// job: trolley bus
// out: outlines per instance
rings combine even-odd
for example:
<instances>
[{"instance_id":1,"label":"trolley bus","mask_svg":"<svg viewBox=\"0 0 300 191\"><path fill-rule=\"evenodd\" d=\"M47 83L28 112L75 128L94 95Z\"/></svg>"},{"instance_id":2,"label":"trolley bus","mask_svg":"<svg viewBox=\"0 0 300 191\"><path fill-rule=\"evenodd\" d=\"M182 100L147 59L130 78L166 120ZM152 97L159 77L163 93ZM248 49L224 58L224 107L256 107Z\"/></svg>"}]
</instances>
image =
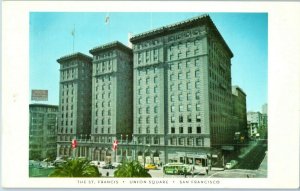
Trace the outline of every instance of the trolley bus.
<instances>
[{"instance_id":1,"label":"trolley bus","mask_svg":"<svg viewBox=\"0 0 300 191\"><path fill-rule=\"evenodd\" d=\"M207 167L203 167L198 165L191 165L180 163L169 163L163 166L163 172L164 174L175 175L181 175L188 174L186 175L193 174L205 174L206 172Z\"/></svg>"},{"instance_id":2,"label":"trolley bus","mask_svg":"<svg viewBox=\"0 0 300 191\"><path fill-rule=\"evenodd\" d=\"M171 174L176 175L191 174L192 172L192 166L181 163L169 163L163 166L163 170L164 174Z\"/></svg>"}]
</instances>

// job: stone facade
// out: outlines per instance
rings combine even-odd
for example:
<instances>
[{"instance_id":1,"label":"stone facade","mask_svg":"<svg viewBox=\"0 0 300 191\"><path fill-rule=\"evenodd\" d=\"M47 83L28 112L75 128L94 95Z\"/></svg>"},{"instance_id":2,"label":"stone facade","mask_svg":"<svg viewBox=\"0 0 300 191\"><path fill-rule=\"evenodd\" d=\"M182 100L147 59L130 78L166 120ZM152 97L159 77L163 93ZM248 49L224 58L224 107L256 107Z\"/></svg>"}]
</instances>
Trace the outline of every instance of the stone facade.
<instances>
[{"instance_id":1,"label":"stone facade","mask_svg":"<svg viewBox=\"0 0 300 191\"><path fill-rule=\"evenodd\" d=\"M30 119L29 130L29 158L34 160L39 159L52 158L56 156L56 144L57 126L58 106L53 105L37 104L29 104L29 115Z\"/></svg>"},{"instance_id":2,"label":"stone facade","mask_svg":"<svg viewBox=\"0 0 300 191\"><path fill-rule=\"evenodd\" d=\"M59 135L58 134L58 155L71 155L70 143L72 136L76 136L79 142L78 147L75 152L76 156L82 156L94 160L103 160L112 162L124 159L133 159L138 160L142 163L154 163L185 162L207 166L209 162L214 163L221 159L221 149L233 144L235 130L240 129L239 119L245 114L233 115L235 113L244 113L246 96L239 91L236 109L233 105L233 99L231 83L231 59L234 55L229 48L209 16L205 15L132 36L130 40L132 44L132 50L119 42L114 42L91 49L92 59L80 53L61 58L57 61L61 64ZM66 90L71 91L72 85L84 84L83 91L90 92L81 99L73 95L72 103L86 105L85 109L91 112L73 114L74 120L81 115L85 115L84 121L92 121L83 127L73 123L73 126L67 125L64 117L67 113L65 99L69 97L64 94ZM66 80L64 76L70 74L66 71L75 70L80 66L85 67L79 70L86 71L86 78L81 80ZM114 140L119 140L118 150L113 152L111 148ZM91 135L89 136L79 136L78 131ZM80 60L81 64L77 65Z\"/></svg>"},{"instance_id":3,"label":"stone facade","mask_svg":"<svg viewBox=\"0 0 300 191\"><path fill-rule=\"evenodd\" d=\"M105 156L109 154L111 150L107 146L106 144L112 144L113 140L126 141L131 138L133 122L132 124L133 114L133 100L132 96L133 90L132 83L133 85L132 62L132 50L126 46L119 42L113 42L92 49L90 52L93 56L93 67L92 90L92 120L91 139L94 144L91 152L93 152L92 159L100 160L102 151L106 149ZM126 154L131 156L132 153L127 151Z\"/></svg>"},{"instance_id":4,"label":"stone facade","mask_svg":"<svg viewBox=\"0 0 300 191\"><path fill-rule=\"evenodd\" d=\"M247 119L246 100L246 95L243 90L239 87L238 86L234 86L232 87L233 103L233 115L237 117L237 127L235 131L238 132L245 134L247 131Z\"/></svg>"},{"instance_id":5,"label":"stone facade","mask_svg":"<svg viewBox=\"0 0 300 191\"><path fill-rule=\"evenodd\" d=\"M91 115L92 75L92 58L88 56L81 53L76 53L59 58L57 61L60 65L60 87L59 105L58 128L57 143L58 141L57 150L57 156L70 156L72 153L71 144L71 140L75 138L78 139L89 139L90 134L91 130Z\"/></svg>"},{"instance_id":6,"label":"stone facade","mask_svg":"<svg viewBox=\"0 0 300 191\"><path fill-rule=\"evenodd\" d=\"M167 156L161 156L165 162L172 160L171 157L176 155L176 150L182 148L185 154L191 152L196 148L199 153L204 156L210 155L213 148L220 148L224 145L231 144L234 136L234 130L232 127L231 66L230 59L234 56L209 17L205 16L199 17L164 27L134 36L130 39L133 45L134 63L134 133L135 141L139 144L145 144L157 147L156 153L167 153ZM177 156L177 159L184 156Z\"/></svg>"}]
</instances>

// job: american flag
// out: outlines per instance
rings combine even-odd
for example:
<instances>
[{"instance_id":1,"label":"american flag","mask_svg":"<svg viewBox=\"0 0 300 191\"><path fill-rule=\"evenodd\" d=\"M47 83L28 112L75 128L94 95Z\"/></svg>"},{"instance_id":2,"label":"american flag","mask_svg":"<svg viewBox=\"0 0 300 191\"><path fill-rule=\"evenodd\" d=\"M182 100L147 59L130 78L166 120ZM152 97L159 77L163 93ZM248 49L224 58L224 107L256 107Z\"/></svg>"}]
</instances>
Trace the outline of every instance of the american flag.
<instances>
[{"instance_id":1,"label":"american flag","mask_svg":"<svg viewBox=\"0 0 300 191\"><path fill-rule=\"evenodd\" d=\"M77 146L77 141L78 140L74 139L72 141L72 147L74 150Z\"/></svg>"},{"instance_id":2,"label":"american flag","mask_svg":"<svg viewBox=\"0 0 300 191\"><path fill-rule=\"evenodd\" d=\"M118 141L116 139L113 143L112 149L115 151L117 149Z\"/></svg>"}]
</instances>

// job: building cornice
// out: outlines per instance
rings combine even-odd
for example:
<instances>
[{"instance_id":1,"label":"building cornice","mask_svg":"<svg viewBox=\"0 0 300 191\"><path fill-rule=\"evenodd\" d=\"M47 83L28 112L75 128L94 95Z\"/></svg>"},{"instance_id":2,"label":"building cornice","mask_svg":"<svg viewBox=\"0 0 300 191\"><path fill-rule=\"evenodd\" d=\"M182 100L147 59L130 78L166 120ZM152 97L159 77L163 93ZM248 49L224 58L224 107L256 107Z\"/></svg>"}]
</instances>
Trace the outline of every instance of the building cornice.
<instances>
[{"instance_id":1,"label":"building cornice","mask_svg":"<svg viewBox=\"0 0 300 191\"><path fill-rule=\"evenodd\" d=\"M206 24L216 36L222 43L228 51L231 57L233 57L233 54L229 47L223 38L215 25L208 14L204 14L204 15L199 16L169 25L152 30L142 33L133 36L130 40L133 44L137 43L141 41L157 37L163 36L177 32L180 30L184 30L185 28L192 27L200 26L204 24Z\"/></svg>"},{"instance_id":2,"label":"building cornice","mask_svg":"<svg viewBox=\"0 0 300 191\"><path fill-rule=\"evenodd\" d=\"M71 54L70 54L62 57L57 60L58 63L62 64L66 62L66 61L78 59L87 60L85 61L91 62L92 60L93 59L89 56L79 52Z\"/></svg>"},{"instance_id":3,"label":"building cornice","mask_svg":"<svg viewBox=\"0 0 300 191\"><path fill-rule=\"evenodd\" d=\"M130 48L118 41L114 41L112 42L98 46L94 48L89 51L92 55L94 55L100 52L102 52L114 49L118 49L122 51L126 52L130 54L132 54L132 49Z\"/></svg>"}]
</instances>

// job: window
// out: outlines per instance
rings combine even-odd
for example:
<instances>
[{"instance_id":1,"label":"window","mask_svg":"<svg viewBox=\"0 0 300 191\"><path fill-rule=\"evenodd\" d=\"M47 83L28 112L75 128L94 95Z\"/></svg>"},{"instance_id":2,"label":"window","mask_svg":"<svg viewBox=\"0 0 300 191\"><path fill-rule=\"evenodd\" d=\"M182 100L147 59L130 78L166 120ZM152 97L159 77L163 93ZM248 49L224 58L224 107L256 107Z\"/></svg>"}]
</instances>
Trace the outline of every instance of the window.
<instances>
[{"instance_id":1,"label":"window","mask_svg":"<svg viewBox=\"0 0 300 191\"><path fill-rule=\"evenodd\" d=\"M142 112L142 108L139 108L138 111L140 115Z\"/></svg>"},{"instance_id":2,"label":"window","mask_svg":"<svg viewBox=\"0 0 300 191\"><path fill-rule=\"evenodd\" d=\"M171 133L174 134L175 132L175 127L171 127Z\"/></svg>"},{"instance_id":3,"label":"window","mask_svg":"<svg viewBox=\"0 0 300 191\"><path fill-rule=\"evenodd\" d=\"M201 122L201 118L199 113L196 117L196 122Z\"/></svg>"},{"instance_id":4,"label":"window","mask_svg":"<svg viewBox=\"0 0 300 191\"><path fill-rule=\"evenodd\" d=\"M148 86L146 89L146 93L149 94L150 92L150 90Z\"/></svg>"},{"instance_id":5,"label":"window","mask_svg":"<svg viewBox=\"0 0 300 191\"><path fill-rule=\"evenodd\" d=\"M183 96L184 95L180 94L178 96L179 101L183 101Z\"/></svg>"},{"instance_id":6,"label":"window","mask_svg":"<svg viewBox=\"0 0 300 191\"><path fill-rule=\"evenodd\" d=\"M98 120L96 118L95 122L96 126L98 124Z\"/></svg>"},{"instance_id":7,"label":"window","mask_svg":"<svg viewBox=\"0 0 300 191\"><path fill-rule=\"evenodd\" d=\"M195 77L199 77L200 75L200 74L199 70L196 70L195 73Z\"/></svg>"},{"instance_id":8,"label":"window","mask_svg":"<svg viewBox=\"0 0 300 191\"><path fill-rule=\"evenodd\" d=\"M171 102L174 102L174 95L171 95Z\"/></svg>"},{"instance_id":9,"label":"window","mask_svg":"<svg viewBox=\"0 0 300 191\"><path fill-rule=\"evenodd\" d=\"M98 128L96 126L95 131L95 133L98 133Z\"/></svg>"},{"instance_id":10,"label":"window","mask_svg":"<svg viewBox=\"0 0 300 191\"><path fill-rule=\"evenodd\" d=\"M170 90L173 91L174 89L174 84L170 85Z\"/></svg>"},{"instance_id":11,"label":"window","mask_svg":"<svg viewBox=\"0 0 300 191\"><path fill-rule=\"evenodd\" d=\"M183 86L181 83L179 84L178 85L178 90L182 90Z\"/></svg>"},{"instance_id":12,"label":"window","mask_svg":"<svg viewBox=\"0 0 300 191\"><path fill-rule=\"evenodd\" d=\"M141 124L142 122L142 117L139 117L138 119L138 123Z\"/></svg>"},{"instance_id":13,"label":"window","mask_svg":"<svg viewBox=\"0 0 300 191\"><path fill-rule=\"evenodd\" d=\"M108 116L111 116L111 110L108 110Z\"/></svg>"},{"instance_id":14,"label":"window","mask_svg":"<svg viewBox=\"0 0 300 191\"><path fill-rule=\"evenodd\" d=\"M187 121L190 122L192 122L192 119L190 115L187 116Z\"/></svg>"},{"instance_id":15,"label":"window","mask_svg":"<svg viewBox=\"0 0 300 191\"><path fill-rule=\"evenodd\" d=\"M171 123L175 123L175 117L173 115L171 118Z\"/></svg>"},{"instance_id":16,"label":"window","mask_svg":"<svg viewBox=\"0 0 300 191\"><path fill-rule=\"evenodd\" d=\"M109 117L108 122L109 126L111 123L111 119Z\"/></svg>"},{"instance_id":17,"label":"window","mask_svg":"<svg viewBox=\"0 0 300 191\"><path fill-rule=\"evenodd\" d=\"M196 97L195 95L196 100L200 100L200 92L196 92Z\"/></svg>"},{"instance_id":18,"label":"window","mask_svg":"<svg viewBox=\"0 0 300 191\"><path fill-rule=\"evenodd\" d=\"M179 141L179 145L184 145L184 138L180 138L178 139Z\"/></svg>"},{"instance_id":19,"label":"window","mask_svg":"<svg viewBox=\"0 0 300 191\"><path fill-rule=\"evenodd\" d=\"M157 93L157 89L158 89L156 85L154 88L154 93Z\"/></svg>"},{"instance_id":20,"label":"window","mask_svg":"<svg viewBox=\"0 0 300 191\"><path fill-rule=\"evenodd\" d=\"M182 73L180 73L182 72L178 73L178 79L181 80L182 78Z\"/></svg>"},{"instance_id":21,"label":"window","mask_svg":"<svg viewBox=\"0 0 300 191\"><path fill-rule=\"evenodd\" d=\"M200 111L200 104L196 104L196 111Z\"/></svg>"},{"instance_id":22,"label":"window","mask_svg":"<svg viewBox=\"0 0 300 191\"><path fill-rule=\"evenodd\" d=\"M171 145L176 145L176 138L172 138L170 139Z\"/></svg>"},{"instance_id":23,"label":"window","mask_svg":"<svg viewBox=\"0 0 300 191\"><path fill-rule=\"evenodd\" d=\"M184 111L183 106L184 105L180 105L179 108L179 112L183 112Z\"/></svg>"},{"instance_id":24,"label":"window","mask_svg":"<svg viewBox=\"0 0 300 191\"><path fill-rule=\"evenodd\" d=\"M146 79L146 84L149 84L150 80L150 78L148 76Z\"/></svg>"},{"instance_id":25,"label":"window","mask_svg":"<svg viewBox=\"0 0 300 191\"><path fill-rule=\"evenodd\" d=\"M146 119L146 123L149 124L150 120L150 119L149 115Z\"/></svg>"},{"instance_id":26,"label":"window","mask_svg":"<svg viewBox=\"0 0 300 191\"><path fill-rule=\"evenodd\" d=\"M187 89L190 90L191 88L191 83L189 81L187 84Z\"/></svg>"},{"instance_id":27,"label":"window","mask_svg":"<svg viewBox=\"0 0 300 191\"><path fill-rule=\"evenodd\" d=\"M188 133L191 134L192 132L192 127L188 127Z\"/></svg>"},{"instance_id":28,"label":"window","mask_svg":"<svg viewBox=\"0 0 300 191\"><path fill-rule=\"evenodd\" d=\"M179 122L182 123L183 121L183 116L179 116Z\"/></svg>"},{"instance_id":29,"label":"window","mask_svg":"<svg viewBox=\"0 0 300 191\"><path fill-rule=\"evenodd\" d=\"M158 103L157 102L158 99L156 95L154 98L154 103Z\"/></svg>"},{"instance_id":30,"label":"window","mask_svg":"<svg viewBox=\"0 0 300 191\"><path fill-rule=\"evenodd\" d=\"M150 102L150 98L148 96L146 99L146 103L149 104Z\"/></svg>"},{"instance_id":31,"label":"window","mask_svg":"<svg viewBox=\"0 0 300 191\"><path fill-rule=\"evenodd\" d=\"M182 69L182 63L178 63L178 68L179 70Z\"/></svg>"},{"instance_id":32,"label":"window","mask_svg":"<svg viewBox=\"0 0 300 191\"><path fill-rule=\"evenodd\" d=\"M155 116L154 121L154 123L157 123L158 119L157 116Z\"/></svg>"},{"instance_id":33,"label":"window","mask_svg":"<svg viewBox=\"0 0 300 191\"><path fill-rule=\"evenodd\" d=\"M151 142L150 143L150 138L148 137L146 137L146 144L150 144Z\"/></svg>"},{"instance_id":34,"label":"window","mask_svg":"<svg viewBox=\"0 0 300 191\"><path fill-rule=\"evenodd\" d=\"M199 89L200 87L200 82L198 81L196 82L195 83L195 88Z\"/></svg>"},{"instance_id":35,"label":"window","mask_svg":"<svg viewBox=\"0 0 300 191\"><path fill-rule=\"evenodd\" d=\"M110 132L110 128L108 128L108 135Z\"/></svg>"},{"instance_id":36,"label":"window","mask_svg":"<svg viewBox=\"0 0 300 191\"><path fill-rule=\"evenodd\" d=\"M179 127L179 133L181 133L182 135L183 131L183 127Z\"/></svg>"},{"instance_id":37,"label":"window","mask_svg":"<svg viewBox=\"0 0 300 191\"><path fill-rule=\"evenodd\" d=\"M175 110L175 106L171 106L171 112L174 112Z\"/></svg>"},{"instance_id":38,"label":"window","mask_svg":"<svg viewBox=\"0 0 300 191\"><path fill-rule=\"evenodd\" d=\"M141 134L141 127L138 128L138 133Z\"/></svg>"},{"instance_id":39,"label":"window","mask_svg":"<svg viewBox=\"0 0 300 191\"><path fill-rule=\"evenodd\" d=\"M187 141L187 145L188 145L192 146L193 144L193 138L188 138Z\"/></svg>"},{"instance_id":40,"label":"window","mask_svg":"<svg viewBox=\"0 0 300 191\"><path fill-rule=\"evenodd\" d=\"M154 83L157 83L158 79L157 81L158 77L156 75L154 78Z\"/></svg>"},{"instance_id":41,"label":"window","mask_svg":"<svg viewBox=\"0 0 300 191\"><path fill-rule=\"evenodd\" d=\"M197 138L196 141L196 145L199 146L203 146L203 139L201 138Z\"/></svg>"},{"instance_id":42,"label":"window","mask_svg":"<svg viewBox=\"0 0 300 191\"><path fill-rule=\"evenodd\" d=\"M157 113L157 106L155 106L154 109L154 113Z\"/></svg>"},{"instance_id":43,"label":"window","mask_svg":"<svg viewBox=\"0 0 300 191\"><path fill-rule=\"evenodd\" d=\"M186 78L189 79L191 78L190 72L187 72L186 74Z\"/></svg>"},{"instance_id":44,"label":"window","mask_svg":"<svg viewBox=\"0 0 300 191\"><path fill-rule=\"evenodd\" d=\"M188 93L187 96L187 100L190 101L191 99L191 93Z\"/></svg>"},{"instance_id":45,"label":"window","mask_svg":"<svg viewBox=\"0 0 300 191\"><path fill-rule=\"evenodd\" d=\"M139 98L139 101L138 101L140 105L142 102L142 98Z\"/></svg>"},{"instance_id":46,"label":"window","mask_svg":"<svg viewBox=\"0 0 300 191\"><path fill-rule=\"evenodd\" d=\"M150 108L148 106L146 109L146 113L149 114L150 114Z\"/></svg>"},{"instance_id":47,"label":"window","mask_svg":"<svg viewBox=\"0 0 300 191\"><path fill-rule=\"evenodd\" d=\"M170 80L174 80L174 74L171 74L170 76Z\"/></svg>"},{"instance_id":48,"label":"window","mask_svg":"<svg viewBox=\"0 0 300 191\"><path fill-rule=\"evenodd\" d=\"M158 132L158 128L159 127L155 126L154 131L155 134L159 133Z\"/></svg>"},{"instance_id":49,"label":"window","mask_svg":"<svg viewBox=\"0 0 300 191\"><path fill-rule=\"evenodd\" d=\"M155 137L154 140L154 144L159 144L159 138Z\"/></svg>"},{"instance_id":50,"label":"window","mask_svg":"<svg viewBox=\"0 0 300 191\"><path fill-rule=\"evenodd\" d=\"M199 126L197 126L197 133L200 134L201 134L201 127Z\"/></svg>"},{"instance_id":51,"label":"window","mask_svg":"<svg viewBox=\"0 0 300 191\"><path fill-rule=\"evenodd\" d=\"M149 134L150 134L150 128L148 126L146 129L146 133Z\"/></svg>"}]
</instances>

